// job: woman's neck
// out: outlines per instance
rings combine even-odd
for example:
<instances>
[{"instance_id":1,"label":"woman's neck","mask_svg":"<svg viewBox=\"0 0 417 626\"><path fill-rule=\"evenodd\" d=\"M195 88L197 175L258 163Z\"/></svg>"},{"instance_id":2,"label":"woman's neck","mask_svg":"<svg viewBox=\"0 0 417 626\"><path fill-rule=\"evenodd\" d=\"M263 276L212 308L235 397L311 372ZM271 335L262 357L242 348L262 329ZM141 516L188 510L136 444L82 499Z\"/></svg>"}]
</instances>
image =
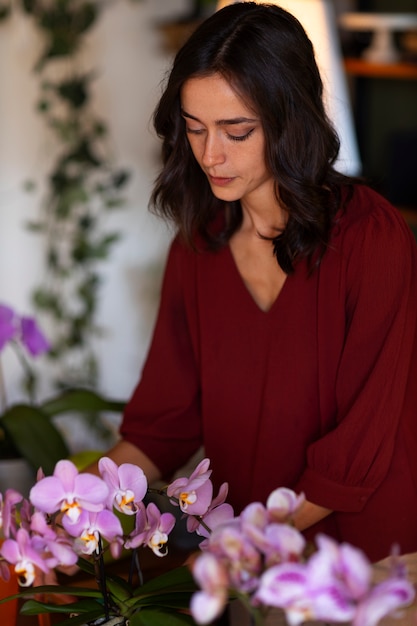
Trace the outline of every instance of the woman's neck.
<instances>
[{"instance_id":1,"label":"woman's neck","mask_svg":"<svg viewBox=\"0 0 417 626\"><path fill-rule=\"evenodd\" d=\"M248 234L252 233L257 236L261 235L268 238L276 237L285 227L287 219L287 213L276 199L262 205L259 203L241 202L242 214L242 223L239 230L244 231Z\"/></svg>"}]
</instances>

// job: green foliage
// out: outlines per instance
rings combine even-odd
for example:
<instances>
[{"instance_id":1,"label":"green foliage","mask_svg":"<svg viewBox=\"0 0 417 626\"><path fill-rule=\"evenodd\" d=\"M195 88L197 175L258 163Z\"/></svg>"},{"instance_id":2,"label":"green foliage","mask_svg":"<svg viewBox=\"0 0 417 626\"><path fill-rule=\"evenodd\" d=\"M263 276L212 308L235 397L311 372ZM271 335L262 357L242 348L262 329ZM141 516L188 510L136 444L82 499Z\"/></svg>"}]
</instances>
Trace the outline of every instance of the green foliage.
<instances>
[{"instance_id":1,"label":"green foliage","mask_svg":"<svg viewBox=\"0 0 417 626\"><path fill-rule=\"evenodd\" d=\"M128 618L130 626L180 626L196 624L189 614L190 598L197 588L189 568L182 566L165 573L134 589L122 578L112 575L106 575L107 588L114 611L114 615L120 615ZM91 588L59 585L59 586L42 586L37 588L37 593L44 594L65 593L77 598L76 602L70 604L62 605L41 602L30 598L33 594L33 589L21 590L19 595L20 599L30 597L22 606L21 611L22 615L36 615L42 613L67 614L72 617L59 622L63 626L81 626L103 615L102 595L100 591ZM78 563L81 569L91 575L95 575L93 565L82 557Z\"/></svg>"},{"instance_id":2,"label":"green foliage","mask_svg":"<svg viewBox=\"0 0 417 626\"><path fill-rule=\"evenodd\" d=\"M107 123L96 115L91 104L91 88L97 73L95 68L87 72L80 69L77 53L83 48L86 36L97 23L106 4L99 0L18 0L17 5L37 28L43 39L43 48L34 68L39 80L39 94L37 110L55 139L56 153L48 176L45 196L40 200L40 218L28 220L28 230L45 238L46 243L45 262L46 276L41 285L34 290L33 299L35 307L49 322L48 327L52 329L50 356L55 362L57 388L86 385L94 388L99 371L93 343L102 334L96 323L97 306L101 284L99 265L108 260L120 237L119 233L105 227L106 216L124 205L123 191L129 180L129 172L113 163L109 145ZM11 1L0 0L0 19L4 20L10 15ZM34 186L31 182L29 189L33 191Z\"/></svg>"},{"instance_id":3,"label":"green foliage","mask_svg":"<svg viewBox=\"0 0 417 626\"><path fill-rule=\"evenodd\" d=\"M19 456L25 458L36 472L41 466L45 474L52 474L55 466L58 461L69 456L69 451L66 443L53 421L54 417L70 413L84 416L93 415L95 420L103 412L111 412L122 413L125 403L106 398L90 390L84 389L73 389L65 391L41 404L36 406L23 404L15 405L6 410L1 417L0 426L4 433L3 442L0 441L0 450L2 450L2 456Z\"/></svg>"},{"instance_id":4,"label":"green foliage","mask_svg":"<svg viewBox=\"0 0 417 626\"><path fill-rule=\"evenodd\" d=\"M59 432L53 425L47 415L39 408L26 405L15 405L2 415L2 426L12 439L19 455L27 460L36 471L40 466L46 474L51 474L57 461L68 456L69 452L67 446Z\"/></svg>"}]
</instances>

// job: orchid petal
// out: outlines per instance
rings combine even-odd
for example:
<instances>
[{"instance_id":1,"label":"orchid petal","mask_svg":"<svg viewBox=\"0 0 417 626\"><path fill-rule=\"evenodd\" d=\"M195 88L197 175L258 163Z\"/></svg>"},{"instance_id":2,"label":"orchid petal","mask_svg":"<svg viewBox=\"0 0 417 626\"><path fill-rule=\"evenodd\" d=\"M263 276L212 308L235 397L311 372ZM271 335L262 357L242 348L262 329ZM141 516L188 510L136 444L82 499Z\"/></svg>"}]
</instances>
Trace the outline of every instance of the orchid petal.
<instances>
[{"instance_id":1,"label":"orchid petal","mask_svg":"<svg viewBox=\"0 0 417 626\"><path fill-rule=\"evenodd\" d=\"M29 497L33 505L40 510L49 513L53 513L59 510L60 506L66 495L66 491L62 482L57 476L48 476L38 482L31 488Z\"/></svg>"},{"instance_id":2,"label":"orchid petal","mask_svg":"<svg viewBox=\"0 0 417 626\"><path fill-rule=\"evenodd\" d=\"M16 322L16 315L13 309L5 305L0 304L0 351L2 351L6 344L15 337L17 331Z\"/></svg>"},{"instance_id":3,"label":"orchid petal","mask_svg":"<svg viewBox=\"0 0 417 626\"><path fill-rule=\"evenodd\" d=\"M273 491L269 496L267 500L266 506L270 511L271 514L285 517L292 514L304 503L305 499L304 494L297 494L289 488L282 487Z\"/></svg>"},{"instance_id":4,"label":"orchid petal","mask_svg":"<svg viewBox=\"0 0 417 626\"><path fill-rule=\"evenodd\" d=\"M32 356L38 356L49 351L50 345L46 338L40 329L35 319L30 317L21 317L21 325L22 341L26 348Z\"/></svg>"},{"instance_id":5,"label":"orchid petal","mask_svg":"<svg viewBox=\"0 0 417 626\"><path fill-rule=\"evenodd\" d=\"M383 617L388 615L399 609L411 604L415 596L414 587L410 581L402 579L388 579L375 587L364 601L360 603L353 621L353 626L375 626Z\"/></svg>"},{"instance_id":6,"label":"orchid petal","mask_svg":"<svg viewBox=\"0 0 417 626\"><path fill-rule=\"evenodd\" d=\"M226 604L226 597L218 594L211 594L204 591L193 593L190 604L191 613L197 624L209 624L216 618L220 616Z\"/></svg>"}]
</instances>

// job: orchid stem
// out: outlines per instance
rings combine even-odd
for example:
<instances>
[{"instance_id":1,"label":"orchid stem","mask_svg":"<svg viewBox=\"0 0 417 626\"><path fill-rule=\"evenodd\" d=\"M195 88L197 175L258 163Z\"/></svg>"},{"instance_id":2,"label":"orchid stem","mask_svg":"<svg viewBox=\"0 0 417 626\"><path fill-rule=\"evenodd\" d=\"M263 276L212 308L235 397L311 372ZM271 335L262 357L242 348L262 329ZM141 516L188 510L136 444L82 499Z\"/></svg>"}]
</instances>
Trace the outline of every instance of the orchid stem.
<instances>
[{"instance_id":1,"label":"orchid stem","mask_svg":"<svg viewBox=\"0 0 417 626\"><path fill-rule=\"evenodd\" d=\"M143 586L143 575L140 564L138 550L139 549L135 548L132 553L130 565L128 581L131 587L133 583L133 576L136 569L136 573L137 571L139 582L139 586Z\"/></svg>"},{"instance_id":2,"label":"orchid stem","mask_svg":"<svg viewBox=\"0 0 417 626\"><path fill-rule=\"evenodd\" d=\"M13 341L12 344L15 351L17 357L24 371L26 379L26 385L30 403L32 405L34 405L36 400L34 390L34 375L32 370L21 349L20 345L16 342Z\"/></svg>"},{"instance_id":3,"label":"orchid stem","mask_svg":"<svg viewBox=\"0 0 417 626\"><path fill-rule=\"evenodd\" d=\"M96 580L103 597L104 605L105 619L109 621L110 615L110 611L109 600L106 583L106 577L104 565L103 550L101 537L99 537L98 545L96 550L95 557L95 566Z\"/></svg>"}]
</instances>

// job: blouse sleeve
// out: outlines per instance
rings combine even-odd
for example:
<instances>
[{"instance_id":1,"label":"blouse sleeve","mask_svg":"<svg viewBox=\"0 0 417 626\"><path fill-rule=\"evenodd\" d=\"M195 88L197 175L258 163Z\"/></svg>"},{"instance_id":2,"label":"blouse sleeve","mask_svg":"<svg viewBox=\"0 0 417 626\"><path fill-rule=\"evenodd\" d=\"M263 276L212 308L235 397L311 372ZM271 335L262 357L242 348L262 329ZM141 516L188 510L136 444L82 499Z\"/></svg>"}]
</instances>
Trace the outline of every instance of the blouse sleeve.
<instances>
[{"instance_id":1,"label":"blouse sleeve","mask_svg":"<svg viewBox=\"0 0 417 626\"><path fill-rule=\"evenodd\" d=\"M325 285L322 290L323 306L319 331L322 354L322 361L319 374L321 388L333 404L333 427L323 429L324 435L307 448L307 466L296 487L305 492L309 500L336 511L359 512L381 483L389 470L398 430L413 420L415 432L417 422L417 406L412 416L407 398L412 359L417 359L415 340L417 317L417 274L416 245L410 230L398 212L381 200L380 206L349 228L347 233L338 235L343 242L332 250L333 260L323 272L322 281ZM344 320L338 325L337 320L342 309Z\"/></svg>"},{"instance_id":2,"label":"blouse sleeve","mask_svg":"<svg viewBox=\"0 0 417 626\"><path fill-rule=\"evenodd\" d=\"M150 348L140 380L125 410L120 432L123 438L137 446L154 462L164 477L168 477L188 460L198 448L201 442L200 405L198 376L184 300L181 255L181 247L175 240L169 253L162 287L160 304L154 332Z\"/></svg>"}]
</instances>

